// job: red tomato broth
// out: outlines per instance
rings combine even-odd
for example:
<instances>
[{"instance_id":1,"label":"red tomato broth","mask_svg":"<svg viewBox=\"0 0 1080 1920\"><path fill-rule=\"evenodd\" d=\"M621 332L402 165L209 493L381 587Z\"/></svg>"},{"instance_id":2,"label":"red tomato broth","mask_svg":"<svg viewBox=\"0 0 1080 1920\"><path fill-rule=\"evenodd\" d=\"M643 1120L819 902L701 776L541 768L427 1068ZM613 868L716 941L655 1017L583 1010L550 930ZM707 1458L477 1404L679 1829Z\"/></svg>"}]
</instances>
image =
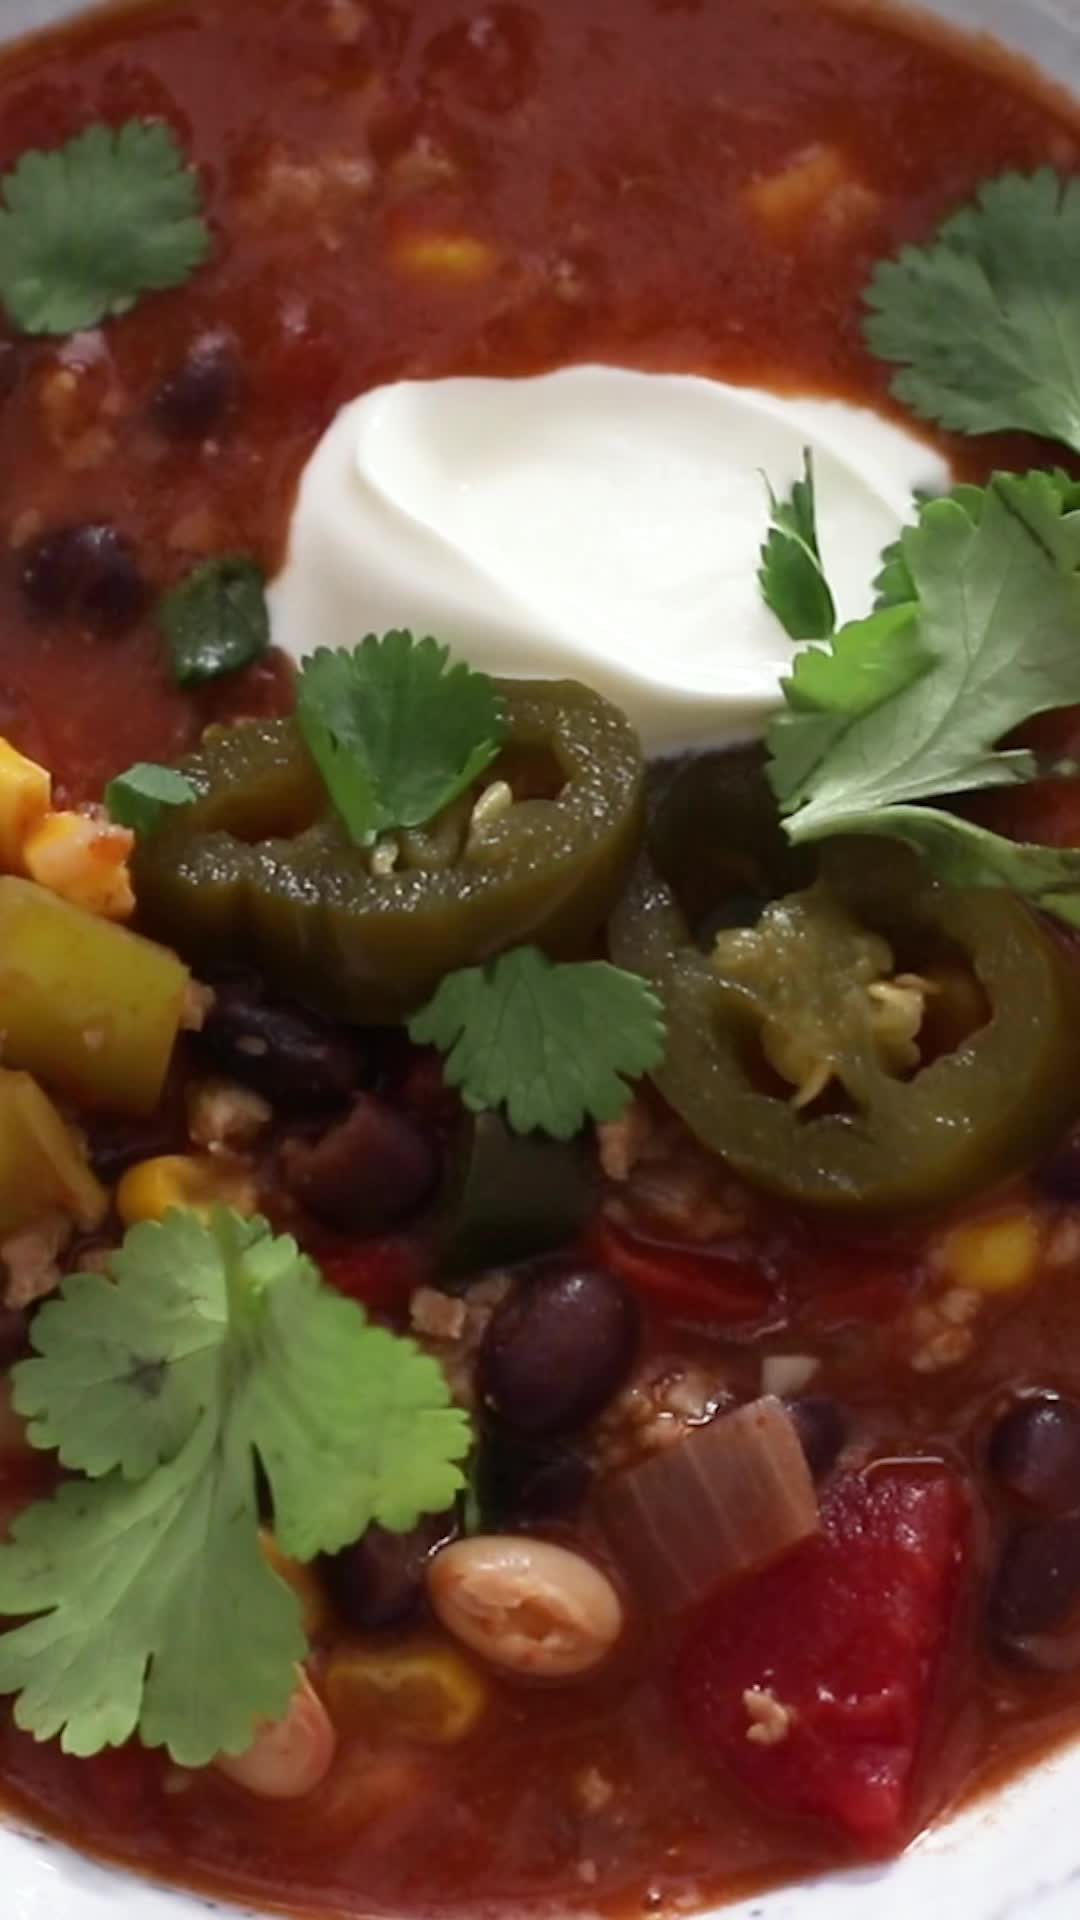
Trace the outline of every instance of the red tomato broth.
<instances>
[{"instance_id":1,"label":"red tomato broth","mask_svg":"<svg viewBox=\"0 0 1080 1920\"><path fill-rule=\"evenodd\" d=\"M207 718L286 705L288 678L272 667L197 701L173 688L151 620L117 640L41 623L18 591L18 549L37 527L109 519L131 537L149 582L166 586L207 551L248 549L271 567L282 557L297 474L338 404L385 379L466 373L521 374L587 359L691 371L887 406L887 375L861 347L858 299L871 265L1005 166L1076 165L1078 130L1016 76L889 21L796 1L550 0L540 9L497 3L478 42L454 0L335 7L326 0L186 0L96 21L10 52L0 64L0 169L30 145L52 146L95 118L163 115L200 165L216 235L215 261L189 285L74 343L19 343L16 383L0 402L0 430L17 452L0 477L0 729L52 767L65 794L96 798L103 780L137 758L166 759L194 741ZM0 1724L0 1778L12 1804L85 1847L185 1882L318 1914L474 1912L522 1902L620 1910L710 1899L817 1869L845 1850L813 1826L765 1814L697 1760L672 1719L665 1649L640 1626L608 1670L567 1690L519 1689L495 1679L490 1713L462 1749L345 1756L318 1801L271 1814L214 1774L184 1776L138 1749L79 1763ZM838 1395L880 1452L934 1452L976 1471L992 1409L1007 1382L1080 1390L1080 1300L1049 1270L1030 1293L989 1303L972 1356L953 1371L915 1375L897 1352L896 1329L926 1268L926 1233L908 1228L864 1243L773 1209L746 1249L720 1312L710 1312L708 1256L640 1240L623 1260L649 1311L651 1350L721 1367L733 1392L756 1392L761 1351L813 1350L823 1364L814 1389ZM1077 1725L1080 1683L1025 1674L989 1659L976 1634L948 1674L949 1735L920 1789L926 1815ZM225 327L237 342L245 380L238 410L215 440L171 443L148 419L154 389L201 333ZM811 216L771 239L739 194L817 143L841 148L856 178L880 198L845 228ZM412 235L465 232L497 250L490 277L453 285L410 276L394 255ZM399 1268L391 1251L377 1271L340 1254L340 1283L396 1305ZM967 476L1040 455L1015 440L947 448ZM592 1768L615 1785L614 1811L586 1810L579 1783ZM442 148L454 173L417 186L415 157ZM74 370L73 398L49 409L50 381Z\"/></svg>"}]
</instances>

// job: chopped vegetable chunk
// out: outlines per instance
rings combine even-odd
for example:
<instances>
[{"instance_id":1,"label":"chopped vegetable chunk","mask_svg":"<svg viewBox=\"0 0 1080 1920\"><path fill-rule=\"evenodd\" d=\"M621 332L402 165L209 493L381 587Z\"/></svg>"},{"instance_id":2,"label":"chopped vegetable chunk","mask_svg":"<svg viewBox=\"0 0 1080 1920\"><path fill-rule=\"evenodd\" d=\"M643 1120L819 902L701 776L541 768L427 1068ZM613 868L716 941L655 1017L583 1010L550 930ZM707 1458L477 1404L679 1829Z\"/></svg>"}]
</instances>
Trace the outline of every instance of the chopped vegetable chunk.
<instances>
[{"instance_id":1,"label":"chopped vegetable chunk","mask_svg":"<svg viewBox=\"0 0 1080 1920\"><path fill-rule=\"evenodd\" d=\"M44 1082L85 1103L133 1113L149 1113L159 1096L182 1017L188 970L174 953L69 903L33 883L14 877L0 878L0 991L7 1062L37 1074Z\"/></svg>"}]
</instances>

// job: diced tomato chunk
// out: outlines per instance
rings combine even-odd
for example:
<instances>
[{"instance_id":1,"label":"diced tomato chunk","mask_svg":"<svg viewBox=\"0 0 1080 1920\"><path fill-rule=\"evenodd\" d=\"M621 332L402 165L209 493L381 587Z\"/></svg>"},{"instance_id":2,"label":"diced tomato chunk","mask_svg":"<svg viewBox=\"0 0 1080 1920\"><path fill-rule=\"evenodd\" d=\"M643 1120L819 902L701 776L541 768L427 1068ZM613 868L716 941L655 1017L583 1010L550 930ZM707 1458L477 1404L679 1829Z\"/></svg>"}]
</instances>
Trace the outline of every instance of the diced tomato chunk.
<instances>
[{"instance_id":1,"label":"diced tomato chunk","mask_svg":"<svg viewBox=\"0 0 1080 1920\"><path fill-rule=\"evenodd\" d=\"M840 1829L867 1853L891 1852L910 1836L914 1775L960 1593L972 1534L967 1489L955 1474L929 1464L925 1468L887 1467L841 1476L823 1505L823 1533L770 1569L712 1597L694 1618L676 1663L677 1703L694 1738L709 1761L724 1765L761 1801L786 1814L815 1816Z\"/></svg>"}]
</instances>

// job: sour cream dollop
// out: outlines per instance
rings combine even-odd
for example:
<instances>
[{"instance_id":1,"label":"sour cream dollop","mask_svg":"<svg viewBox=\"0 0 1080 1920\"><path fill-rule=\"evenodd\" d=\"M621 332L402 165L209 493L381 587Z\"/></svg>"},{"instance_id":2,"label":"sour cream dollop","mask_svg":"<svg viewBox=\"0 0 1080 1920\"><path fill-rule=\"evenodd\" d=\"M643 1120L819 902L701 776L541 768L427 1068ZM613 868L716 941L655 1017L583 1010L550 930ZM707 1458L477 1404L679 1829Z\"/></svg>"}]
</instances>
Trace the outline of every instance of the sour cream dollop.
<instances>
[{"instance_id":1,"label":"sour cream dollop","mask_svg":"<svg viewBox=\"0 0 1080 1920\"><path fill-rule=\"evenodd\" d=\"M814 451L820 547L841 620L867 614L882 551L911 515L913 490L946 487L949 468L926 444L870 411L837 401L784 397L701 378L588 366L520 380L468 378L400 383L370 391L339 412L302 475L286 566L271 595L275 642L298 658L319 646L352 647L368 632L398 627L436 636L476 667L510 677L576 677L605 693L629 714L652 752L758 734L777 701L794 646L761 598L756 573L770 515L764 477L784 496L801 473L804 446Z\"/></svg>"}]
</instances>

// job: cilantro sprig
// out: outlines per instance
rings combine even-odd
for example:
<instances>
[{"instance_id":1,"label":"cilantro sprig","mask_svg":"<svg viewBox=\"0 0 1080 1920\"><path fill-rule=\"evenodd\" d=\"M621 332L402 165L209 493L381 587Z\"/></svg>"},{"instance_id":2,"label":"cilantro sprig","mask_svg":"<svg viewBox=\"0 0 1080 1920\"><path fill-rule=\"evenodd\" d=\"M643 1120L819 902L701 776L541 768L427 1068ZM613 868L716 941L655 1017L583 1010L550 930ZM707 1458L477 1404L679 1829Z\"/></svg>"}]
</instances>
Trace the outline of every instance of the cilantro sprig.
<instances>
[{"instance_id":1,"label":"cilantro sprig","mask_svg":"<svg viewBox=\"0 0 1080 1920\"><path fill-rule=\"evenodd\" d=\"M1007 885L1074 924L1080 924L1080 852L1017 845L927 803L932 799L1028 782L1044 771L1031 751L999 744L1011 731L1034 715L1080 702L1080 489L1060 474L1035 472L1024 476L998 475L985 490L965 486L946 498L922 503L917 520L887 557L879 585L879 610L866 621L840 630L825 653L816 648L798 655L784 690L786 705L769 726L770 775L791 841L805 842L836 834L881 834L914 845L937 875L957 885Z\"/></svg>"},{"instance_id":2,"label":"cilantro sprig","mask_svg":"<svg viewBox=\"0 0 1080 1920\"><path fill-rule=\"evenodd\" d=\"M606 962L554 963L535 947L521 947L508 952L488 966L463 969L444 978L431 1001L409 1022L410 1037L419 1044L432 1044L446 1055L446 1078L473 1112L504 1106L511 1126L520 1134L539 1129L562 1141L573 1137L589 1119L600 1122L616 1119L631 1097L628 1082L656 1069L664 1055L665 1035L660 1001L645 981Z\"/></svg>"},{"instance_id":3,"label":"cilantro sprig","mask_svg":"<svg viewBox=\"0 0 1080 1920\"><path fill-rule=\"evenodd\" d=\"M271 634L265 575L256 562L244 554L219 555L197 566L158 603L157 621L168 642L173 679L182 687L193 687L239 670L257 660L269 647Z\"/></svg>"},{"instance_id":4,"label":"cilantro sprig","mask_svg":"<svg viewBox=\"0 0 1080 1920\"><path fill-rule=\"evenodd\" d=\"M382 832L425 825L469 787L496 758L506 734L505 714L494 681L460 662L450 666L448 649L429 637L417 642L409 632L394 630L382 636L368 635L352 653L320 649L303 663L298 685L297 724L344 825L355 844L370 847Z\"/></svg>"},{"instance_id":5,"label":"cilantro sprig","mask_svg":"<svg viewBox=\"0 0 1080 1920\"><path fill-rule=\"evenodd\" d=\"M835 631L836 607L822 561L818 539L812 450L804 449L803 478L795 482L787 499L779 499L766 477L771 516L769 531L761 552L759 582L764 600L793 639L800 641L825 639Z\"/></svg>"},{"instance_id":6,"label":"cilantro sprig","mask_svg":"<svg viewBox=\"0 0 1080 1920\"><path fill-rule=\"evenodd\" d=\"M199 182L171 131L164 124L131 120L118 128L96 123L56 150L27 152L0 182L0 300L12 325L24 333L61 335L94 326L133 307L141 295L182 285L209 257L212 238L203 214Z\"/></svg>"},{"instance_id":7,"label":"cilantro sprig","mask_svg":"<svg viewBox=\"0 0 1080 1920\"><path fill-rule=\"evenodd\" d=\"M13 1369L14 1405L30 1420L29 1439L83 1476L21 1514L0 1554L0 1612L22 1621L0 1637L0 1691L16 1694L15 1721L41 1740L60 1735L65 1751L84 1756L138 1734L189 1767L248 1746L256 1721L284 1713L305 1648L298 1600L267 1564L259 1545L256 1461L271 1491L274 1534L283 1551L302 1561L358 1538L372 1520L398 1531L449 1505L461 1489L470 1433L465 1416L451 1407L442 1370L410 1342L368 1324L361 1308L324 1287L313 1263L265 1224L219 1209L208 1226L186 1211L132 1229L106 1274L75 1275L33 1320L36 1356Z\"/></svg>"},{"instance_id":8,"label":"cilantro sprig","mask_svg":"<svg viewBox=\"0 0 1080 1920\"><path fill-rule=\"evenodd\" d=\"M922 418L971 435L1013 428L1052 438L1080 452L1080 179L1065 180L1048 168L1028 177L1010 172L982 186L974 202L947 219L929 247L904 249L897 259L880 264L867 290L866 338L874 354L901 367L892 392Z\"/></svg>"}]
</instances>

